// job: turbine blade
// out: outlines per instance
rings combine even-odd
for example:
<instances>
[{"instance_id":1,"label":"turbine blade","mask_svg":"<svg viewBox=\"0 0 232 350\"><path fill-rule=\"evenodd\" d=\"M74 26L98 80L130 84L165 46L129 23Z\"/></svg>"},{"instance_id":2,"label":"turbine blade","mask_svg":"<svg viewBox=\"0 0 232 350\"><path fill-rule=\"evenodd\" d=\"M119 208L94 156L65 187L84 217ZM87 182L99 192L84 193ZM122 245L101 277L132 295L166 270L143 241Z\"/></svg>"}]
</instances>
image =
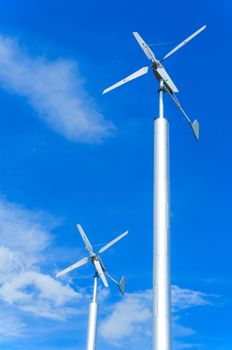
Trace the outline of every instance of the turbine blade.
<instances>
[{"instance_id":1,"label":"turbine blade","mask_svg":"<svg viewBox=\"0 0 232 350\"><path fill-rule=\"evenodd\" d=\"M105 276L104 272L100 263L98 260L93 260L93 262L97 271L97 272L99 276L102 280L103 283L105 287L109 287L108 283Z\"/></svg>"},{"instance_id":2,"label":"turbine blade","mask_svg":"<svg viewBox=\"0 0 232 350\"><path fill-rule=\"evenodd\" d=\"M111 86L103 91L103 95L104 94L124 84L145 74L148 72L149 67L143 67L134 73L125 78Z\"/></svg>"},{"instance_id":3,"label":"turbine blade","mask_svg":"<svg viewBox=\"0 0 232 350\"><path fill-rule=\"evenodd\" d=\"M175 92L179 92L178 88L176 86L172 80L163 66L154 69L154 73L158 80L160 81L162 79L167 88L173 93Z\"/></svg>"},{"instance_id":4,"label":"turbine blade","mask_svg":"<svg viewBox=\"0 0 232 350\"><path fill-rule=\"evenodd\" d=\"M98 253L99 254L110 248L110 247L120 240L128 234L128 231L125 232L114 239L100 249Z\"/></svg>"},{"instance_id":5,"label":"turbine blade","mask_svg":"<svg viewBox=\"0 0 232 350\"><path fill-rule=\"evenodd\" d=\"M196 120L195 119L193 123L183 109L179 101L175 95L176 94L172 93L165 87L165 89L171 97L174 102L175 103L177 107L181 112L189 123L196 139L198 142L199 140L199 122Z\"/></svg>"},{"instance_id":6,"label":"turbine blade","mask_svg":"<svg viewBox=\"0 0 232 350\"><path fill-rule=\"evenodd\" d=\"M67 272L72 271L72 270L81 266L87 263L89 259L86 257L85 257L67 268L56 274L56 278L61 276L62 275L66 274Z\"/></svg>"},{"instance_id":7,"label":"turbine blade","mask_svg":"<svg viewBox=\"0 0 232 350\"><path fill-rule=\"evenodd\" d=\"M80 224L77 224L77 227L83 240L85 244L86 249L91 253L92 251L92 246L89 241Z\"/></svg>"},{"instance_id":8,"label":"turbine blade","mask_svg":"<svg viewBox=\"0 0 232 350\"><path fill-rule=\"evenodd\" d=\"M144 52L148 59L152 61L153 62L158 62L158 61L155 56L153 52L142 38L138 33L139 32L133 32L133 34L138 43Z\"/></svg>"},{"instance_id":9,"label":"turbine blade","mask_svg":"<svg viewBox=\"0 0 232 350\"><path fill-rule=\"evenodd\" d=\"M163 57L160 61L161 62L163 61L173 54L178 50L185 45L196 36L202 32L206 27L206 25L205 25L202 27L187 38L173 49Z\"/></svg>"}]
</instances>

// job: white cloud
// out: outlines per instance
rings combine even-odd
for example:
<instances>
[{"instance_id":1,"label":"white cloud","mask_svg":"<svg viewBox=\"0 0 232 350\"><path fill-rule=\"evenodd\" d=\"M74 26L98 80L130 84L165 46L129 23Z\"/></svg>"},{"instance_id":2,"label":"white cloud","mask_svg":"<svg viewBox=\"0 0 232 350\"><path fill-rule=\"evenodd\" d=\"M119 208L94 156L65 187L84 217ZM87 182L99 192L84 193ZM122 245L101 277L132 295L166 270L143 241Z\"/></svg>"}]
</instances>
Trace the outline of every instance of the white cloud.
<instances>
[{"instance_id":1,"label":"white cloud","mask_svg":"<svg viewBox=\"0 0 232 350\"><path fill-rule=\"evenodd\" d=\"M173 286L172 287L172 295L173 309L175 310L182 309L186 309L194 306L209 305L212 303L205 293L198 291L188 289L184 289L175 285Z\"/></svg>"},{"instance_id":2,"label":"white cloud","mask_svg":"<svg viewBox=\"0 0 232 350\"><path fill-rule=\"evenodd\" d=\"M151 310L150 306L151 296L150 289L149 291L127 294L125 296L122 300L114 305L111 315L106 318L101 324L100 329L100 333L102 337L108 340L115 342L126 337L128 337L139 332L143 333L147 327L147 321L150 321L151 317Z\"/></svg>"},{"instance_id":3,"label":"white cloud","mask_svg":"<svg viewBox=\"0 0 232 350\"><path fill-rule=\"evenodd\" d=\"M69 285L64 285L50 276L40 271L40 264L42 260L42 256L46 255L46 251L51 243L51 230L57 226L57 220L54 218L40 211L32 211L0 198L0 292L1 310L8 305L8 311L13 310L20 310L41 317L52 319L63 320L77 313L77 311L69 304L75 300L75 305L81 298L83 294L75 292ZM18 318L12 318L12 322L16 319L14 333L16 334L20 324ZM6 334L12 334L7 329Z\"/></svg>"},{"instance_id":4,"label":"white cloud","mask_svg":"<svg viewBox=\"0 0 232 350\"><path fill-rule=\"evenodd\" d=\"M17 338L21 337L24 333L26 329L26 326L24 322L23 322L18 318L7 311L5 311L1 308L0 328L0 340L11 338Z\"/></svg>"},{"instance_id":5,"label":"white cloud","mask_svg":"<svg viewBox=\"0 0 232 350\"><path fill-rule=\"evenodd\" d=\"M175 336L176 337L185 337L190 336L196 333L195 332L192 328L186 327L178 323L179 321L179 317L174 317L172 327L173 333Z\"/></svg>"},{"instance_id":6,"label":"white cloud","mask_svg":"<svg viewBox=\"0 0 232 350\"><path fill-rule=\"evenodd\" d=\"M23 270L24 266L24 263L20 253L18 253L13 251L6 247L2 246L0 246L0 283L1 283L8 279L10 274L11 275L15 273L18 273Z\"/></svg>"},{"instance_id":7,"label":"white cloud","mask_svg":"<svg viewBox=\"0 0 232 350\"><path fill-rule=\"evenodd\" d=\"M100 323L100 335L107 341L117 345L124 343L137 345L144 346L145 338L150 338L152 333L151 331L152 315L152 289L138 292L126 294L124 298L107 310L109 315ZM176 314L173 318L173 334L175 338L186 337L193 335L195 331L180 324L180 317L178 316L183 309L210 304L210 296L201 292L188 289L183 289L177 286L172 286L172 298L173 310Z\"/></svg>"},{"instance_id":8,"label":"white cloud","mask_svg":"<svg viewBox=\"0 0 232 350\"><path fill-rule=\"evenodd\" d=\"M51 239L50 230L52 230L57 224L56 220L50 216L40 211L31 211L13 203L8 202L2 198L0 198L0 242L1 246L5 247L14 252L13 254L19 254L23 255L25 264L29 265L38 260L42 251L48 246ZM12 255L10 259L14 258Z\"/></svg>"},{"instance_id":9,"label":"white cloud","mask_svg":"<svg viewBox=\"0 0 232 350\"><path fill-rule=\"evenodd\" d=\"M176 342L174 342L173 346L173 350L177 350L190 349L201 349L203 348L202 344L192 343Z\"/></svg>"},{"instance_id":10,"label":"white cloud","mask_svg":"<svg viewBox=\"0 0 232 350\"><path fill-rule=\"evenodd\" d=\"M21 48L16 40L11 39L0 36L0 83L3 88L26 98L31 105L42 119L54 130L70 140L82 142L97 142L110 135L113 128L112 124L104 119L103 115L97 110L93 101L85 90L82 78L78 72L76 65L70 60L59 59L55 61L50 61L43 57L32 57Z\"/></svg>"},{"instance_id":11,"label":"white cloud","mask_svg":"<svg viewBox=\"0 0 232 350\"><path fill-rule=\"evenodd\" d=\"M21 273L2 285L0 289L0 296L1 300L13 305L19 309L25 311L32 313L35 315L48 318L59 319L65 319L66 317L76 313L73 309L64 306L75 299L78 300L82 295L76 292L68 286L64 286L59 282L55 280L51 277L35 271L30 271Z\"/></svg>"}]
</instances>

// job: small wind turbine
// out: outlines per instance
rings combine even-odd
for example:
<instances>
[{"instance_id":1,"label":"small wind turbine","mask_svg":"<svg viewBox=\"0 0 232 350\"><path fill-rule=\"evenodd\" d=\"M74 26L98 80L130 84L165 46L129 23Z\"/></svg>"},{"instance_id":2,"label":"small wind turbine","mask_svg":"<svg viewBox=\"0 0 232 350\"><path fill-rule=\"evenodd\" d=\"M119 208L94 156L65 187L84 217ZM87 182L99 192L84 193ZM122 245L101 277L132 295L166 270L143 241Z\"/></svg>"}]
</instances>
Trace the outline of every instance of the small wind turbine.
<instances>
[{"instance_id":1,"label":"small wind turbine","mask_svg":"<svg viewBox=\"0 0 232 350\"><path fill-rule=\"evenodd\" d=\"M197 120L191 121L183 109L175 94L179 91L163 66L162 62L173 54L206 28L205 24L163 57L162 59L158 60L150 48L137 32L132 32L148 59L152 61L152 66L144 67L103 91L104 94L134 79L147 73L151 67L154 74L160 85L159 91L159 116L154 122L154 186L153 209L153 332L153 350L171 350L171 321L170 278L170 255L169 242L170 210L169 167L169 129L168 122L164 116L163 93L167 92L189 123L197 140L199 140L199 124Z\"/></svg>"},{"instance_id":2,"label":"small wind turbine","mask_svg":"<svg viewBox=\"0 0 232 350\"><path fill-rule=\"evenodd\" d=\"M176 86L161 63L177 51L205 29L207 25L205 25L191 35L169 52L165 55L162 59L158 60L153 52L137 32L132 32L148 59L152 61L152 65L150 66L144 67L140 69L132 74L113 85L103 91L103 95L104 94L124 84L145 74L148 72L149 68L152 68L154 74L160 84L160 88L168 93L171 97L178 108L186 118L190 125L197 140L199 139L199 124L197 120L191 121L190 119L183 109L175 94L175 93L180 92Z\"/></svg>"},{"instance_id":3,"label":"small wind turbine","mask_svg":"<svg viewBox=\"0 0 232 350\"><path fill-rule=\"evenodd\" d=\"M100 277L105 287L109 287L106 277L108 278L118 286L122 295L125 291L125 279L124 275L119 283L107 272L105 267L99 255L108 249L128 234L128 230L114 239L104 246L96 253L93 250L93 248L90 242L82 228L78 223L77 227L82 238L84 242L85 246L89 253L89 257L85 257L80 260L67 268L58 273L57 273L56 277L59 277L77 268L90 262L94 265L95 270L94 279L93 294L89 309L88 337L87 342L87 350L94 350L96 343L97 317L98 313L97 294L97 281L99 277Z\"/></svg>"}]
</instances>

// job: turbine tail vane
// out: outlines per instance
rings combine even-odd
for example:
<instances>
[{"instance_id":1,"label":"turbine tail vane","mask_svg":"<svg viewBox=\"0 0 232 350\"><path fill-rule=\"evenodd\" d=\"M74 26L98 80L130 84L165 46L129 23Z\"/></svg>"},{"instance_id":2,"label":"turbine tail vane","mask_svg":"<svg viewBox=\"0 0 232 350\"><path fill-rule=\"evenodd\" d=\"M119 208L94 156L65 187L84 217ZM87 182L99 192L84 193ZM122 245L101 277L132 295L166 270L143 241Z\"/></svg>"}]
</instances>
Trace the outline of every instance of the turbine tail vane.
<instances>
[{"instance_id":1,"label":"turbine tail vane","mask_svg":"<svg viewBox=\"0 0 232 350\"><path fill-rule=\"evenodd\" d=\"M104 94L124 84L145 74L148 72L149 67L143 67L134 73L130 75L118 82L114 84L108 88L103 91L103 95Z\"/></svg>"},{"instance_id":2,"label":"turbine tail vane","mask_svg":"<svg viewBox=\"0 0 232 350\"><path fill-rule=\"evenodd\" d=\"M194 134L197 140L198 142L199 140L199 131L200 127L199 129L199 124L198 120L194 120L194 121L195 122L191 123L191 127Z\"/></svg>"},{"instance_id":3,"label":"turbine tail vane","mask_svg":"<svg viewBox=\"0 0 232 350\"><path fill-rule=\"evenodd\" d=\"M119 281L121 282L117 282L106 270L105 272L106 276L117 285L122 295L126 294L125 293L125 288L126 280L125 276L122 276L121 280Z\"/></svg>"},{"instance_id":4,"label":"turbine tail vane","mask_svg":"<svg viewBox=\"0 0 232 350\"><path fill-rule=\"evenodd\" d=\"M185 45L191 40L203 31L206 27L206 25L205 25L202 27L187 38L173 49L164 56L160 61L161 62L168 58L169 57L177 51L182 47Z\"/></svg>"},{"instance_id":5,"label":"turbine tail vane","mask_svg":"<svg viewBox=\"0 0 232 350\"><path fill-rule=\"evenodd\" d=\"M198 142L199 140L199 122L196 120L195 119L193 123L183 109L179 101L175 95L176 94L172 93L165 87L165 89L168 93L176 105L178 109L179 109L186 119L190 125L195 137Z\"/></svg>"},{"instance_id":6,"label":"turbine tail vane","mask_svg":"<svg viewBox=\"0 0 232 350\"><path fill-rule=\"evenodd\" d=\"M123 296L125 293L125 289L126 279L123 275L121 279L121 280L118 285L120 291Z\"/></svg>"}]
</instances>

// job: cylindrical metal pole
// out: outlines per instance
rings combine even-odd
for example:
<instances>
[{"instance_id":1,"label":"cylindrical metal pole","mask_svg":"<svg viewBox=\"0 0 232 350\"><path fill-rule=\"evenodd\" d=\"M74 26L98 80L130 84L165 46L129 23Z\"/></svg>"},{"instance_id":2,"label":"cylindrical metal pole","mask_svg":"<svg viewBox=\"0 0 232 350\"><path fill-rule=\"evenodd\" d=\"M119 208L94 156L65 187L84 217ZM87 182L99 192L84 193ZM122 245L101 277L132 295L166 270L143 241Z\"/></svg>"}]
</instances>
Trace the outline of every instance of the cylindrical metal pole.
<instances>
[{"instance_id":1,"label":"cylindrical metal pole","mask_svg":"<svg viewBox=\"0 0 232 350\"><path fill-rule=\"evenodd\" d=\"M93 296L92 301L89 306L89 317L88 326L87 345L87 350L95 350L96 344L96 338L97 322L98 310L98 306L96 298L97 288L97 276L95 276L94 279Z\"/></svg>"},{"instance_id":2,"label":"cylindrical metal pole","mask_svg":"<svg viewBox=\"0 0 232 350\"><path fill-rule=\"evenodd\" d=\"M164 118L164 106L163 99L164 91L163 86L163 82L161 79L160 83L159 96L159 118Z\"/></svg>"},{"instance_id":3,"label":"cylindrical metal pole","mask_svg":"<svg viewBox=\"0 0 232 350\"><path fill-rule=\"evenodd\" d=\"M160 97L160 116L154 122L154 179L153 230L153 315L153 350L171 350L171 329L170 322L171 318L170 285L170 275L169 262L170 258L169 243L169 156L169 132L168 121L164 118L163 111L163 95L162 84L159 91Z\"/></svg>"}]
</instances>

